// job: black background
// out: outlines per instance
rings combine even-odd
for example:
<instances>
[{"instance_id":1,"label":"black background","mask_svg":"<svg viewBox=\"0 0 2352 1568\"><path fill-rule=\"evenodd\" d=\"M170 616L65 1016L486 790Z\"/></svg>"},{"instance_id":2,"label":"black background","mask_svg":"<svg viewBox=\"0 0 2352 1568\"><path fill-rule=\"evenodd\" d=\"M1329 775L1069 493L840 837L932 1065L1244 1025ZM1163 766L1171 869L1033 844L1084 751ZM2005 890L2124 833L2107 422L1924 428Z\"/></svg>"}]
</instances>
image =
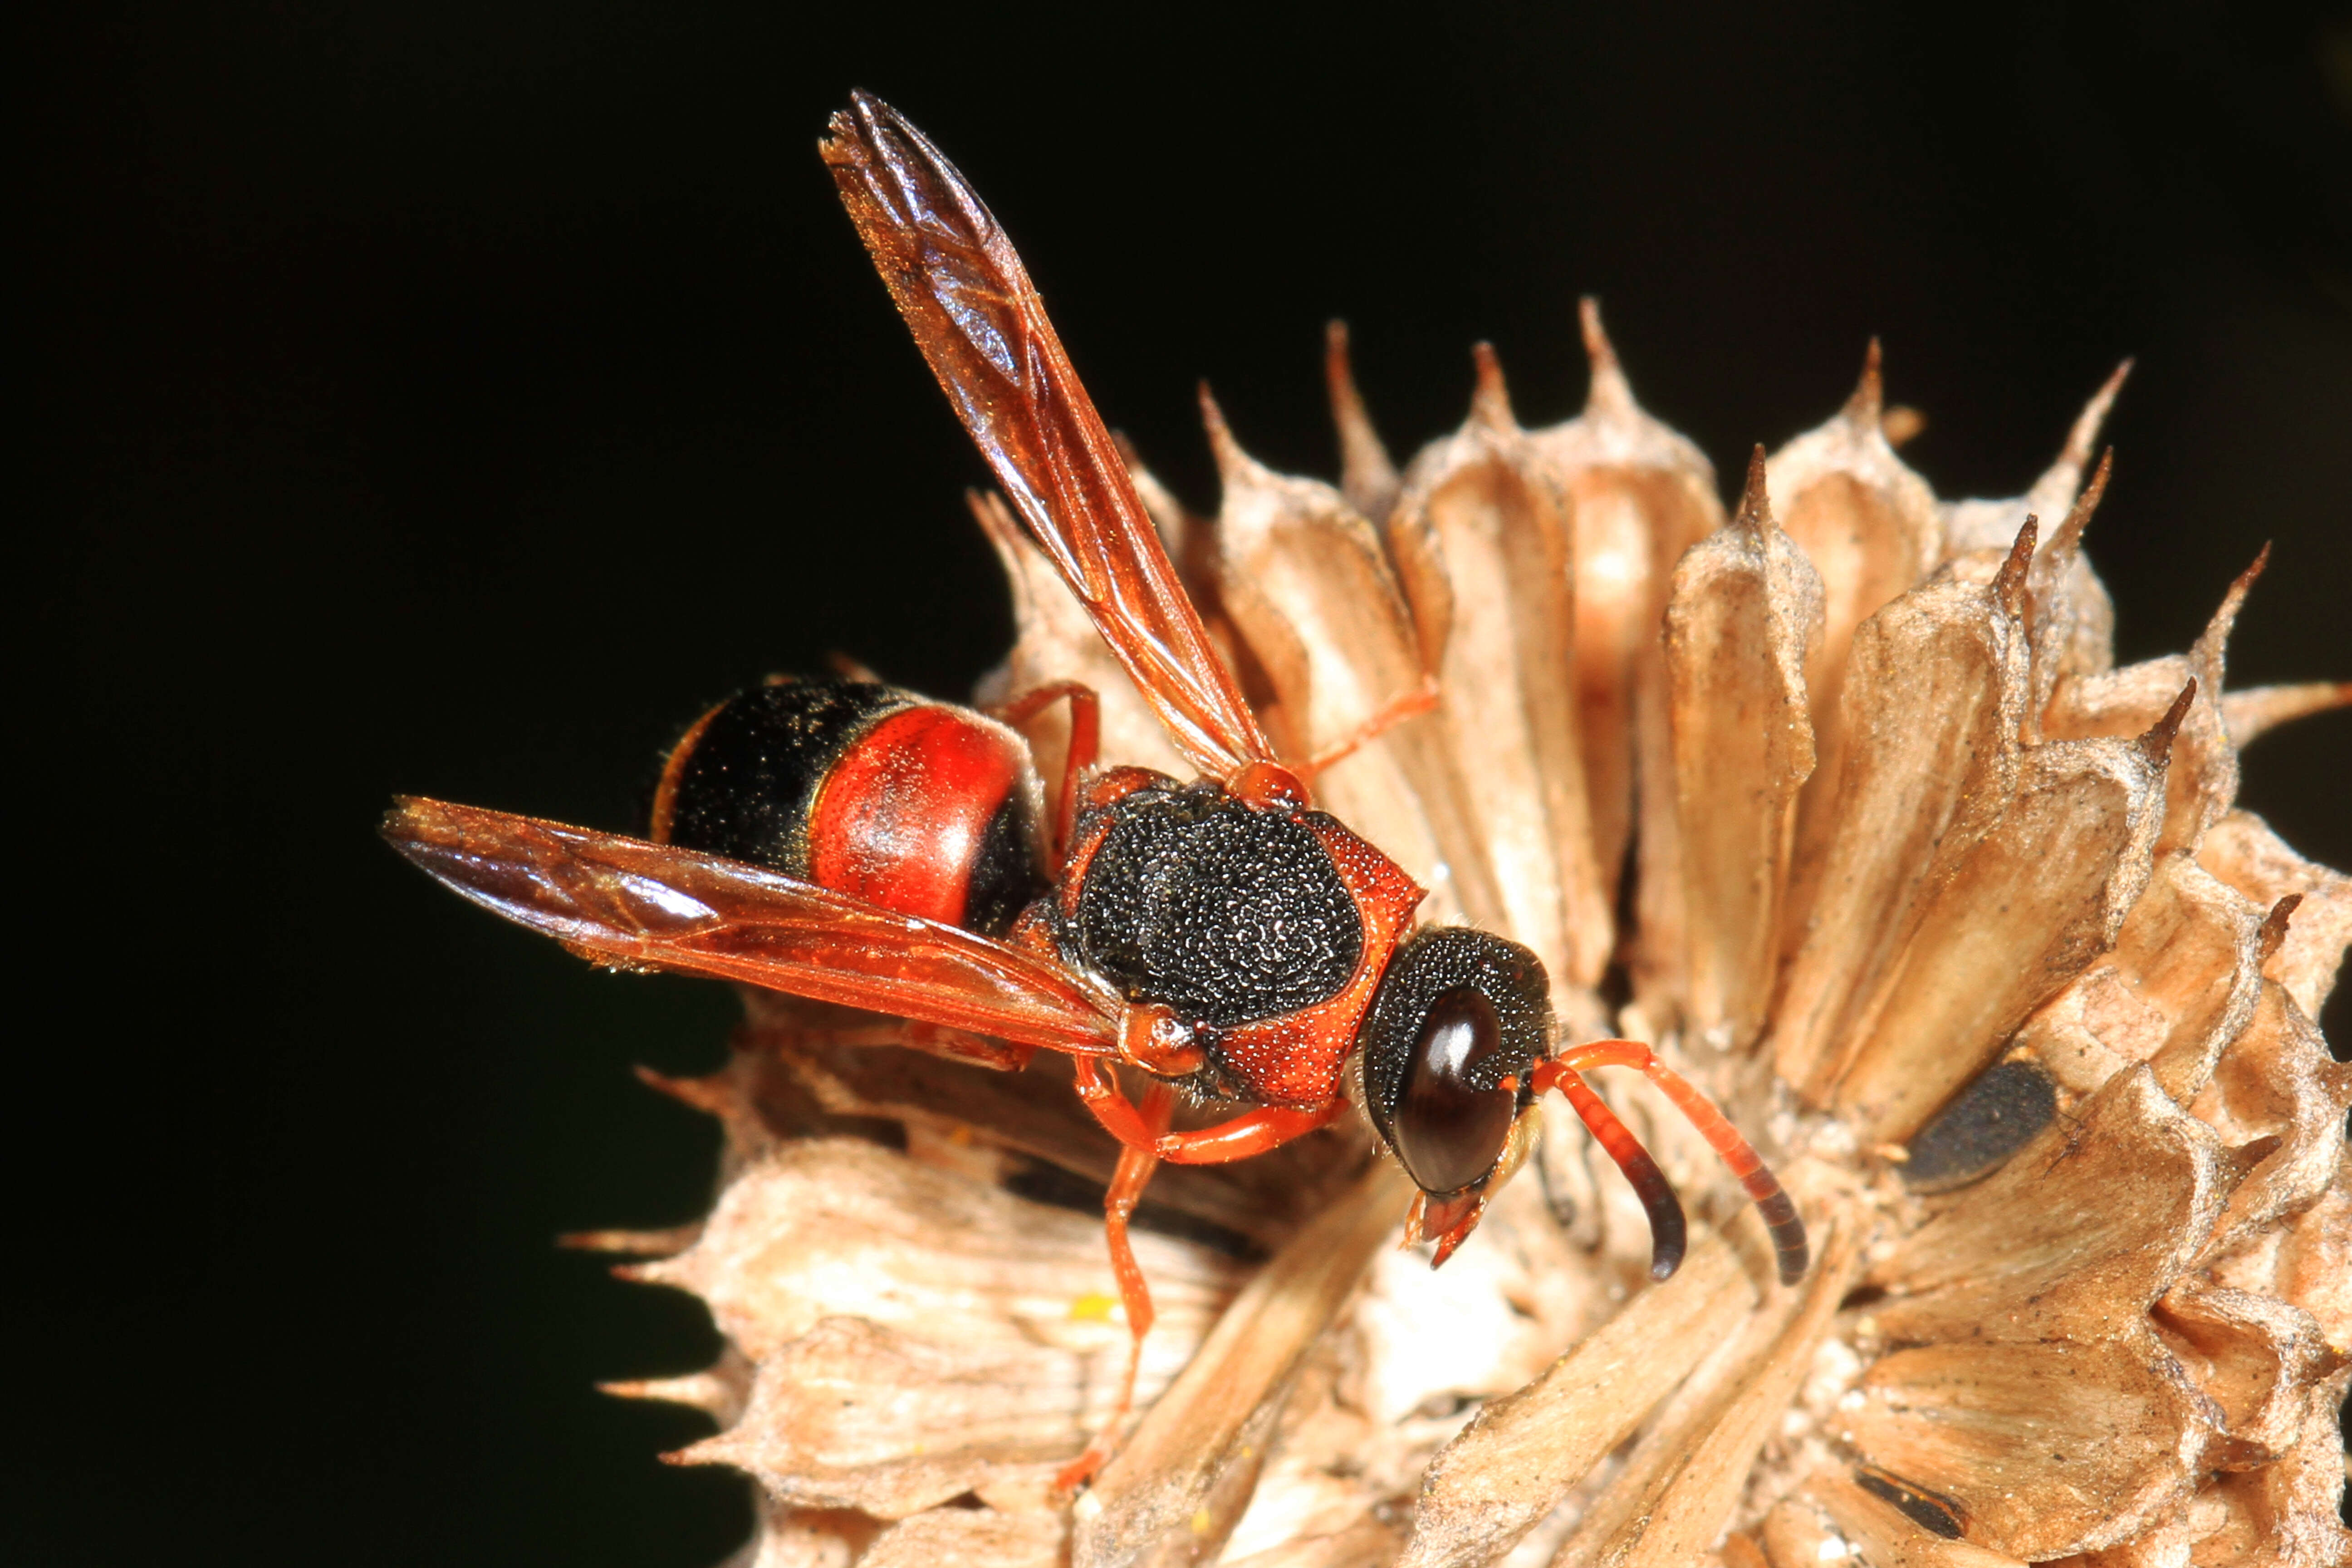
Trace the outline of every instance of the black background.
<instances>
[{"instance_id":1,"label":"black background","mask_svg":"<svg viewBox=\"0 0 2352 1568\"><path fill-rule=\"evenodd\" d=\"M709 1563L745 1528L740 1484L651 1458L706 1428L689 1415L602 1399L593 1380L691 1369L714 1349L699 1308L550 1246L568 1227L684 1221L705 1202L713 1130L633 1083L626 1067L712 1064L732 1005L716 986L605 977L436 891L373 842L373 820L396 789L623 827L669 727L736 682L848 649L905 683L960 693L1009 637L997 575L958 498L981 474L836 208L813 141L853 84L890 97L964 166L1017 238L1106 414L1195 505L1214 504L1192 387L1209 377L1245 445L1280 468L1332 470L1316 357L1326 316L1349 317L1375 416L1401 454L1463 417L1472 340L1496 342L1528 423L1564 417L1583 395L1573 300L1598 292L1639 395L1728 469L1834 409L1873 331L1885 336L1890 393L1932 420L1906 457L1947 495L2018 492L2119 356L2140 356L2114 425L2119 478L2091 538L2131 658L2183 647L2263 538L2279 549L2231 648L2234 683L2352 675L2344 609L2352 570L2352 34L2316 13L2153 3L1708 9L1433 6L1410 16L1188 5L1117 26L988 5L937 19L879 5L809 14L642 4L78 6L38 37L26 321L38 359L13 533L37 658L15 683L27 803L15 819L20 915L45 933L19 963L11 1270L10 1561ZM2352 721L2330 715L2260 744L2243 796L2315 858L2352 864Z\"/></svg>"}]
</instances>

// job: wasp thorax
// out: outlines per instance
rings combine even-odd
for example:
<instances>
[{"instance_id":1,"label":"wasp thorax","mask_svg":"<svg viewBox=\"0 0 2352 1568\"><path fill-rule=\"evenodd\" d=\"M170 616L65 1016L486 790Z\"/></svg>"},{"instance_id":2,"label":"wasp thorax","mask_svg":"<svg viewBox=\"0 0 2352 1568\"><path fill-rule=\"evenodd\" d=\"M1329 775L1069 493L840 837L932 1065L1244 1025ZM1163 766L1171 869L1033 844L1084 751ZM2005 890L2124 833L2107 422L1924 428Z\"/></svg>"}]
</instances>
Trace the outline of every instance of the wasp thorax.
<instances>
[{"instance_id":1,"label":"wasp thorax","mask_svg":"<svg viewBox=\"0 0 2352 1568\"><path fill-rule=\"evenodd\" d=\"M1316 1005L1339 992L1361 959L1363 921L1327 848L1306 821L1252 808L1213 784L1176 786L1172 781L1122 797L1112 824L1087 864L1073 927L1085 960L1134 1000L1163 1005L1190 1020L1223 1028Z\"/></svg>"}]
</instances>

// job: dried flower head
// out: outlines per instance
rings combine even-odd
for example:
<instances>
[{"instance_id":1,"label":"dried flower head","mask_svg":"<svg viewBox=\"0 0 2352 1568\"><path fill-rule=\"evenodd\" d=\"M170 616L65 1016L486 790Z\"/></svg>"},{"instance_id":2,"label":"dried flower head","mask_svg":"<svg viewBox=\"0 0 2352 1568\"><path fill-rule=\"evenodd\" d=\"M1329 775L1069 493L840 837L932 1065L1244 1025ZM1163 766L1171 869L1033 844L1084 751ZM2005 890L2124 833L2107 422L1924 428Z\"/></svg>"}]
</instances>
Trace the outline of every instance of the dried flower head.
<instances>
[{"instance_id":1,"label":"dried flower head","mask_svg":"<svg viewBox=\"0 0 2352 1568\"><path fill-rule=\"evenodd\" d=\"M1642 1080L1601 1089L1696 1207L1682 1271L1653 1287L1646 1215L1557 1101L1473 1238L1441 1273L1395 1241L1412 1185L1353 1121L1243 1164L1170 1167L1135 1218L1158 1309L1125 1447L1074 1504L1054 1480L1117 1406L1129 1330L1094 1218L1117 1151L1073 1095L1058 1058L1008 1074L908 1048L889 1020L756 991L725 1071L657 1085L723 1119L728 1145L716 1208L690 1232L582 1238L657 1258L627 1271L706 1300L729 1346L710 1370L614 1390L700 1405L723 1430L674 1458L737 1466L762 1488L761 1529L742 1563L1683 1564L2313 1563L2342 1560L2340 1404L2352 1373L2352 1178L2341 1161L2352 1081L2313 1025L2352 930L2352 880L2302 860L2235 802L2239 749L2268 727L2352 697L2339 685L2226 690L2225 641L2263 563L2248 568L2187 654L2114 668L2111 605L2081 550L2108 471L2085 472L2119 370L2031 491L2011 500L1944 502L1895 455L1874 344L1853 399L1822 426L1751 461L1728 514L1705 457L1639 408L1588 301L1591 394L1580 418L1525 430L1483 345L1468 421L1397 469L1372 427L1334 327L1327 363L1344 467L1337 487L1261 467L1202 399L1224 494L1216 518L1192 515L1128 455L1153 520L1282 754L1322 755L1416 693L1436 700L1320 774L1321 801L1431 890L1422 918L1505 933L1541 957L1569 1038L1644 1037L1769 1148L1817 1238L1811 1275L1776 1285L1767 1235L1700 1138ZM1020 639L982 699L1075 679L1097 689L1108 759L1190 772L1049 562L993 497L973 503L1008 572ZM1062 710L1026 725L1047 777L1070 742Z\"/></svg>"},{"instance_id":2,"label":"dried flower head","mask_svg":"<svg viewBox=\"0 0 2352 1568\"><path fill-rule=\"evenodd\" d=\"M597 1238L670 1256L629 1272L702 1297L730 1347L708 1373L615 1389L698 1405L725 1428L676 1458L740 1467L764 1491L751 1563L1732 1564L2314 1563L2342 1560L2340 1403L2352 1373L2352 1179L2341 1159L2352 1079L2312 1024L2352 931L2352 880L2305 862L2234 803L2239 748L2272 725L2347 699L2343 686L2225 689L2223 648L2259 560L2188 654L2115 668L2108 599L2080 550L2107 469L2084 477L2111 381L2033 489L2014 500L1941 502L1889 444L1874 346L1853 399L1825 425L1753 461L1727 517L1706 458L1638 407L1588 302L1592 391L1580 418L1524 430L1483 347L1470 419L1398 471L1371 428L1334 327L1328 363L1345 467L1338 487L1262 468L1203 400L1224 494L1216 518L1192 516L1135 465L1156 521L1282 747L1310 755L1425 680L1442 700L1326 773L1322 797L1433 891L1426 915L1507 932L1543 956L1568 1029L1648 1037L1771 1147L1821 1245L1810 1279L1777 1289L1762 1230L1683 1122L1640 1081L1602 1089L1697 1205L1685 1267L1652 1288L1643 1212L1557 1103L1527 1168L1444 1272L1393 1245L1409 1184L1342 1130L1243 1164L1168 1169L1138 1223L1160 1310L1127 1447L1073 1507L1050 1484L1113 1403L1126 1334L1090 1205L1115 1154L1050 1064L1002 1075L898 1047L875 1019L757 993L725 1072L661 1086L724 1119L729 1148L716 1210L692 1235ZM1181 772L1158 725L1037 550L992 498L974 504L1008 571L1021 636L983 694L1076 678L1102 691L1108 755ZM1029 735L1049 776L1066 738L1050 712Z\"/></svg>"}]
</instances>

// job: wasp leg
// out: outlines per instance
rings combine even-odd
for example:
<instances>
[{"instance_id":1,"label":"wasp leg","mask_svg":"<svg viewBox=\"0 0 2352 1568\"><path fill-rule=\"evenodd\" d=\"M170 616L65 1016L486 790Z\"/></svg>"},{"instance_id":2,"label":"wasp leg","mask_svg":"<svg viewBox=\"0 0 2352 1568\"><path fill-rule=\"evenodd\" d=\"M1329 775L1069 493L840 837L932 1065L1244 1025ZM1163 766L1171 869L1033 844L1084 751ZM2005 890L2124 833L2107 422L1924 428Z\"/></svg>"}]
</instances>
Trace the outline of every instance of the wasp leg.
<instances>
[{"instance_id":1,"label":"wasp leg","mask_svg":"<svg viewBox=\"0 0 2352 1568\"><path fill-rule=\"evenodd\" d=\"M1141 1111L1124 1094L1114 1080L1105 1076L1099 1058L1072 1057L1074 1088L1089 1112L1126 1150L1153 1154L1157 1158L1157 1145L1167 1126L1164 1121L1157 1130L1148 1125Z\"/></svg>"},{"instance_id":2,"label":"wasp leg","mask_svg":"<svg viewBox=\"0 0 2352 1568\"><path fill-rule=\"evenodd\" d=\"M1070 704L1070 732L1064 770L1056 795L1054 849L1057 879L1070 851L1078 784L1084 773L1095 766L1099 752L1099 698L1093 689L1077 681L1058 681L1030 689L1000 707L994 714L1001 721L1016 728L1055 700L1066 698Z\"/></svg>"},{"instance_id":3,"label":"wasp leg","mask_svg":"<svg viewBox=\"0 0 2352 1568\"><path fill-rule=\"evenodd\" d=\"M1538 1063L1531 1077L1536 1093L1557 1088L1570 1102L1590 1131L1627 1178L1643 1205L1653 1234L1652 1279L1663 1282L1677 1269L1686 1248L1686 1224L1678 1198L1659 1166L1636 1137L1570 1067L1559 1060Z\"/></svg>"},{"instance_id":4,"label":"wasp leg","mask_svg":"<svg viewBox=\"0 0 2352 1568\"><path fill-rule=\"evenodd\" d=\"M1157 1158L1181 1164L1223 1163L1254 1157L1329 1124L1346 1112L1348 1101L1336 1098L1328 1106L1307 1111L1282 1107L1261 1107L1209 1128L1170 1134L1164 1121L1156 1129L1149 1126L1145 1116L1104 1071L1102 1058L1072 1057L1074 1088L1091 1114L1125 1149L1150 1152Z\"/></svg>"},{"instance_id":5,"label":"wasp leg","mask_svg":"<svg viewBox=\"0 0 2352 1568\"><path fill-rule=\"evenodd\" d=\"M1216 1163L1252 1157L1330 1123L1346 1110L1344 1098L1323 1109L1305 1111L1278 1107L1260 1108L1217 1126L1188 1133L1170 1133L1175 1094L1171 1085L1153 1083L1140 1107L1129 1100L1094 1057L1074 1057L1074 1085L1087 1109L1123 1146L1105 1202L1106 1234L1132 1338L1129 1364L1115 1413L1080 1457L1057 1475L1055 1487L1066 1495L1086 1482L1108 1460L1131 1403L1141 1346L1153 1321L1153 1304L1129 1241L1129 1222L1145 1186L1163 1158L1178 1163Z\"/></svg>"},{"instance_id":6,"label":"wasp leg","mask_svg":"<svg viewBox=\"0 0 2352 1568\"><path fill-rule=\"evenodd\" d=\"M1155 1151L1159 1157L1178 1164L1223 1163L1254 1157L1331 1123L1346 1110L1348 1101L1336 1098L1328 1106L1307 1111L1281 1107L1262 1107L1210 1128L1163 1135L1158 1139Z\"/></svg>"},{"instance_id":7,"label":"wasp leg","mask_svg":"<svg viewBox=\"0 0 2352 1568\"><path fill-rule=\"evenodd\" d=\"M1174 1109L1174 1090L1167 1085L1153 1085L1139 1109L1128 1105L1147 1140L1141 1143L1124 1146L1105 1199L1105 1234L1130 1334L1130 1349L1116 1406L1082 1454L1055 1476L1055 1489L1066 1496L1090 1479L1111 1457L1132 1404L1141 1349L1154 1321L1154 1309L1147 1282L1133 1252L1129 1228L1131 1216L1160 1160L1151 1142L1167 1131Z\"/></svg>"},{"instance_id":8,"label":"wasp leg","mask_svg":"<svg viewBox=\"0 0 2352 1568\"><path fill-rule=\"evenodd\" d=\"M1803 1223L1776 1176L1748 1142L1704 1094L1657 1059L1647 1046L1633 1041L1612 1039L1583 1043L1565 1049L1554 1061L1571 1072L1599 1065L1637 1068L1663 1091L1706 1142L1756 1204L1774 1242L1779 1275L1785 1285L1801 1279L1809 1265L1809 1246ZM1537 1081L1541 1083L1546 1062L1537 1068Z\"/></svg>"},{"instance_id":9,"label":"wasp leg","mask_svg":"<svg viewBox=\"0 0 2352 1568\"><path fill-rule=\"evenodd\" d=\"M1437 677L1425 673L1419 685L1402 693L1360 722L1344 737L1296 770L1310 784L1316 776L1404 721L1435 710L1442 700Z\"/></svg>"}]
</instances>

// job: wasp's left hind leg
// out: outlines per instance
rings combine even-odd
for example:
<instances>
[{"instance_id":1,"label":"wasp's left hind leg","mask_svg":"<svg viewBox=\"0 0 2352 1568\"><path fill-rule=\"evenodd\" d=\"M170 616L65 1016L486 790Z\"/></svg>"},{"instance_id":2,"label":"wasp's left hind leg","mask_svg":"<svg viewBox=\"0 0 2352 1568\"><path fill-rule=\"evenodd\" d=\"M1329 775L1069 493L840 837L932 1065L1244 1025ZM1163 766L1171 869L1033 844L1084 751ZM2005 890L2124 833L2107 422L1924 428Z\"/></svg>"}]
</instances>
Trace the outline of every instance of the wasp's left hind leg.
<instances>
[{"instance_id":1,"label":"wasp's left hind leg","mask_svg":"<svg viewBox=\"0 0 2352 1568\"><path fill-rule=\"evenodd\" d=\"M1076 811L1076 793L1083 775L1098 759L1100 729L1099 697L1093 689L1080 682L1065 680L1034 688L1010 700L995 710L993 716L1015 729L1054 702L1066 698L1069 703L1069 739L1062 777L1057 786L1055 805L1054 866L1057 874L1069 857Z\"/></svg>"},{"instance_id":2,"label":"wasp's left hind leg","mask_svg":"<svg viewBox=\"0 0 2352 1568\"><path fill-rule=\"evenodd\" d=\"M1143 1344L1154 1321L1154 1309L1147 1282L1133 1252L1129 1228L1131 1217L1160 1159L1152 1146L1171 1125L1175 1103L1175 1090L1166 1084L1154 1084L1145 1096L1136 1113L1148 1140L1139 1146L1125 1143L1105 1198L1105 1235L1130 1335L1128 1361L1114 1409L1083 1453L1055 1476L1055 1489L1066 1496L1091 1479L1115 1452L1124 1423L1131 1408Z\"/></svg>"},{"instance_id":3,"label":"wasp's left hind leg","mask_svg":"<svg viewBox=\"0 0 2352 1568\"><path fill-rule=\"evenodd\" d=\"M1332 1123L1346 1112L1349 1102L1342 1097L1318 1110L1306 1110L1285 1107L1260 1107L1213 1126L1188 1132L1166 1134L1158 1140L1157 1153L1170 1163L1180 1164L1223 1163L1256 1157Z\"/></svg>"}]
</instances>

